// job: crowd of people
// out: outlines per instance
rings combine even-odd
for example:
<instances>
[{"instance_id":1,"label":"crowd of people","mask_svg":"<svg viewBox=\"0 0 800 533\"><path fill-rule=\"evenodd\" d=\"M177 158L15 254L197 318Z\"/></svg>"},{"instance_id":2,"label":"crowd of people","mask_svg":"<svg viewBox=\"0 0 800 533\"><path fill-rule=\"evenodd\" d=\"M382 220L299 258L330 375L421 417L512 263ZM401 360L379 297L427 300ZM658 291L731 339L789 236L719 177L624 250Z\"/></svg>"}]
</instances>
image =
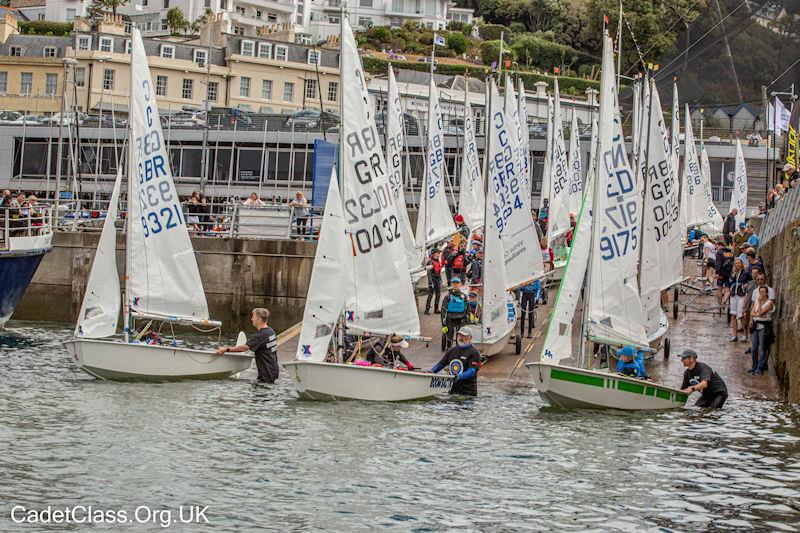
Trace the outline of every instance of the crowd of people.
<instances>
[{"instance_id":1,"label":"crowd of people","mask_svg":"<svg viewBox=\"0 0 800 533\"><path fill-rule=\"evenodd\" d=\"M40 204L35 194L26 195L22 190L15 195L8 189L4 189L0 201L0 238L5 239L5 227L9 228L9 236L28 234L38 234L40 230L45 224L44 205Z\"/></svg>"}]
</instances>

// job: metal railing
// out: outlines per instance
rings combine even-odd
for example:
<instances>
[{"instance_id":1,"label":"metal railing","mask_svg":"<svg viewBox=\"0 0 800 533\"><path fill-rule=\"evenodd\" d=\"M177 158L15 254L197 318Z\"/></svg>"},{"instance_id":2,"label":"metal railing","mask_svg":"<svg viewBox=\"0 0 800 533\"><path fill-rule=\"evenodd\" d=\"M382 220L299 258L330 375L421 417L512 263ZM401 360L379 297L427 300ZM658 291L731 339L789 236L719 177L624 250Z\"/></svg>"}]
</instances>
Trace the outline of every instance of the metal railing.
<instances>
[{"instance_id":1,"label":"metal railing","mask_svg":"<svg viewBox=\"0 0 800 533\"><path fill-rule=\"evenodd\" d=\"M765 219L762 224L761 235L761 246L766 244L781 233L788 226L800 218L800 189L794 187L786 194L778 204L765 215Z\"/></svg>"},{"instance_id":2,"label":"metal railing","mask_svg":"<svg viewBox=\"0 0 800 533\"><path fill-rule=\"evenodd\" d=\"M23 237L34 237L52 234L52 224L53 208L48 205L37 204L32 206L27 205L0 207L0 249L7 250L13 247L13 239Z\"/></svg>"}]
</instances>

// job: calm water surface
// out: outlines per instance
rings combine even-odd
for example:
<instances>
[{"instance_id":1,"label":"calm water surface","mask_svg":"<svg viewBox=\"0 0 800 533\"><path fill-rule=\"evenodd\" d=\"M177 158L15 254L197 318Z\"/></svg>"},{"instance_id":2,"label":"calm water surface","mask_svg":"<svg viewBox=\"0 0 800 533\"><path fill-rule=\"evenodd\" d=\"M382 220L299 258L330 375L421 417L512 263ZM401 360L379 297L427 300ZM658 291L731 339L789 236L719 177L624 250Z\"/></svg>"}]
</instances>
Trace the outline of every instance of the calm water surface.
<instances>
[{"instance_id":1,"label":"calm water surface","mask_svg":"<svg viewBox=\"0 0 800 533\"><path fill-rule=\"evenodd\" d=\"M0 499L4 504L0 530L33 530L11 524L9 511L14 503L37 509L78 504L132 512L139 504L165 510L191 504L209 505L208 520L218 530L436 531L447 530L502 531L526 530L797 531L800 525L800 409L778 403L732 398L723 411L706 413L690 409L661 413L560 412L547 408L532 390L482 382L477 400L445 400L397 405L349 402L327 404L299 401L286 374L275 387L256 387L248 379L174 384L122 384L92 380L73 369L59 341L71 333L66 327L14 322L0 337L3 379L0 385Z\"/></svg>"}]
</instances>

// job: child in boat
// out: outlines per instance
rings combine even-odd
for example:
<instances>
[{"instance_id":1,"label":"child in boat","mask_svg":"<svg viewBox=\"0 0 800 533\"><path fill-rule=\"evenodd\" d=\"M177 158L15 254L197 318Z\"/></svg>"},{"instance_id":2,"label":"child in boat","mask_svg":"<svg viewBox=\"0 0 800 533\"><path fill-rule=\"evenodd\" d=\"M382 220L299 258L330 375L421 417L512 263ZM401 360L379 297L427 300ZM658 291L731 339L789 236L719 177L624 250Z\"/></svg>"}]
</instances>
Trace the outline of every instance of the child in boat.
<instances>
[{"instance_id":1,"label":"child in boat","mask_svg":"<svg viewBox=\"0 0 800 533\"><path fill-rule=\"evenodd\" d=\"M626 346L617 352L619 359L616 370L617 373L638 379L648 380L648 377L644 365L643 356L640 352L631 346Z\"/></svg>"},{"instance_id":2,"label":"child in boat","mask_svg":"<svg viewBox=\"0 0 800 533\"><path fill-rule=\"evenodd\" d=\"M380 340L371 347L367 355L366 360L373 365L377 365L389 368L397 368L399 364L405 365L408 370L414 370L413 366L401 352L402 349L408 348L409 344L399 335L390 335L384 340Z\"/></svg>"}]
</instances>

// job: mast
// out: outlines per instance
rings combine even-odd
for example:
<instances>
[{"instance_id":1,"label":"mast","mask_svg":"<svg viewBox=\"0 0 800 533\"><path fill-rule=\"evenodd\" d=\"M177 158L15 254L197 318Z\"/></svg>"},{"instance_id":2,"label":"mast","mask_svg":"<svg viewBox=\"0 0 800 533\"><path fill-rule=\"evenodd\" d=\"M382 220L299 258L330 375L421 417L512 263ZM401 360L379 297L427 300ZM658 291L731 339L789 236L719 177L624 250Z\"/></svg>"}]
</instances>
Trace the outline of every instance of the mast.
<instances>
[{"instance_id":1,"label":"mast","mask_svg":"<svg viewBox=\"0 0 800 533\"><path fill-rule=\"evenodd\" d=\"M344 187L343 154L344 120L344 93L340 99L340 114L341 120L338 137L338 168L337 177L340 186L342 207L344 210ZM344 343L344 339L346 331L346 323L343 312L339 317L339 326L337 329L339 333L338 352L334 349L334 362L344 362L345 356ZM339 59L340 81L343 73L342 65L343 61L344 25L345 10L346 2L340 3L340 37L339 42L340 50ZM342 84L342 93L347 89Z\"/></svg>"},{"instance_id":2,"label":"mast","mask_svg":"<svg viewBox=\"0 0 800 533\"><path fill-rule=\"evenodd\" d=\"M124 340L127 344L130 340L132 325L130 308L131 294L130 289L132 237L131 224L131 204L134 200L133 195L133 158L130 151L134 149L132 126L132 120L128 120L127 126L128 146L128 152L126 160L127 172L126 195L125 240L125 268L124 283L123 324ZM134 89L133 44L132 42L131 61L128 104L128 109L132 111L132 105ZM134 33L138 31L134 26L132 33L132 39Z\"/></svg>"},{"instance_id":3,"label":"mast","mask_svg":"<svg viewBox=\"0 0 800 533\"><path fill-rule=\"evenodd\" d=\"M649 172L650 152L650 143L652 112L652 106L653 94L656 89L655 84L651 78L647 82L652 84L648 96L646 150L644 171L642 177L643 212L642 213L643 218L639 234L639 255L638 253L639 270L638 283L640 295L642 288L642 275L641 277L643 254L643 243L645 227L644 214L644 205L647 194L647 176Z\"/></svg>"},{"instance_id":4,"label":"mast","mask_svg":"<svg viewBox=\"0 0 800 533\"><path fill-rule=\"evenodd\" d=\"M487 257L485 252L486 248L486 238L487 232L490 222L488 210L489 198L489 171L488 173L491 142L490 127L492 107L492 88L490 84L494 81L490 75L487 80L488 95L485 103L487 112L486 114L484 128L485 134L483 187L484 189L484 227L483 231L484 237L483 241L484 253L484 259L481 276L483 289L481 292L481 322L482 328L485 321L485 300L486 296L485 285L486 263Z\"/></svg>"}]
</instances>

